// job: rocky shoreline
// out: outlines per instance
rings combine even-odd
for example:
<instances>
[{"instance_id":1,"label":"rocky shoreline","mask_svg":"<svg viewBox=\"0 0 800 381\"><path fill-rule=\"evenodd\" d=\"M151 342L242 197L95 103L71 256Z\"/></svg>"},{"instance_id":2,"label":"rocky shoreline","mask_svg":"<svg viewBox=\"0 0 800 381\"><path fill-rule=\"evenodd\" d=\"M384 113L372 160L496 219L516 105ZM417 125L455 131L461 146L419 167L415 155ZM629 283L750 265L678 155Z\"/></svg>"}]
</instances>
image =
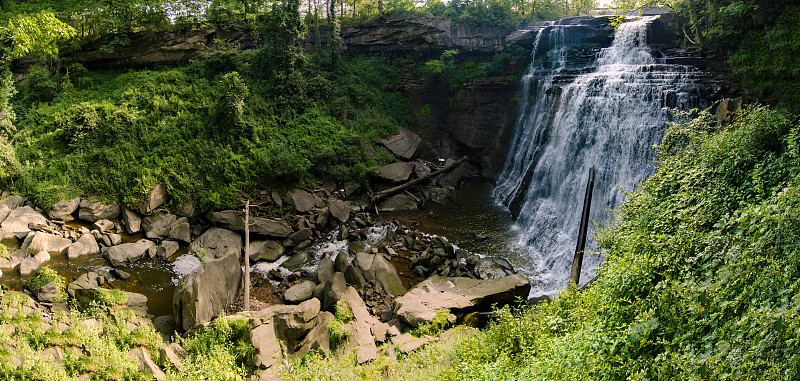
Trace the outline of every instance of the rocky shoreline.
<instances>
[{"instance_id":1,"label":"rocky shoreline","mask_svg":"<svg viewBox=\"0 0 800 381\"><path fill-rule=\"evenodd\" d=\"M401 160L376 170L369 182L363 184L323 185L316 189L293 189L284 194L261 191L254 200L250 220L250 261L273 267L266 277L281 296L281 304L270 305L257 311L242 311L228 317L246 318L252 323L251 342L258 352L253 366L265 378L274 377L279 357L298 357L313 349L328 354L356 350L359 363L377 358L377 343L393 342L401 352L420 346L433 338L416 338L405 332L444 317L449 324L468 321L474 324L495 305L511 304L527 297L531 284L500 257L484 258L454 246L446 240L394 222L374 222L375 213L415 210L426 202L447 203L455 187L477 169L468 164L460 165L450 158L439 167L415 158L421 139L405 129L396 135L383 141L384 146ZM67 299L80 308L113 297L122 301L113 305L134 311L138 324L152 324L168 343L176 333L188 335L212 324L218 316L232 312L231 305L241 296L244 219L244 211L228 210L203 214L186 205L176 211L163 208L169 197L165 185L154 186L147 201L136 209L122 207L117 204L77 198L41 208L19 196L4 193L0 199L0 238L18 242L20 248L0 258L0 270L27 276L35 273L54 256L66 256L69 260L100 253L113 268L107 273L92 270L67 281L65 298L57 298L58 287L51 282L26 290L30 312L46 316L58 310L69 312ZM122 268L135 261L171 261L184 248L199 261L197 267L181 279L173 295L173 315L155 317L147 313L147 298L141 294L114 290L108 279L123 283L130 275ZM354 317L343 323L348 336L343 343L332 344L330 325L343 303ZM350 249L327 251L314 247L324 240L361 242L356 252ZM415 178L425 181L376 202L373 195ZM142 359L142 369L159 377L160 368L141 351L131 355ZM175 342L162 348L161 359L179 359L180 347ZM449 170L427 181L426 176L442 168Z\"/></svg>"}]
</instances>

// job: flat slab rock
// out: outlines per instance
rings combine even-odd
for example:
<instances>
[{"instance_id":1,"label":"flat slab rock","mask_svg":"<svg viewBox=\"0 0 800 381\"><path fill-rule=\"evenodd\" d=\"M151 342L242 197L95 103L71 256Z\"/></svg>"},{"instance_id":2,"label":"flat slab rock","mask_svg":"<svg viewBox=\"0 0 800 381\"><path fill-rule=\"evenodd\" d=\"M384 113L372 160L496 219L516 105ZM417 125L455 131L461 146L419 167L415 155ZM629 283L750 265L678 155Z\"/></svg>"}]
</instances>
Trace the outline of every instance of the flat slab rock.
<instances>
[{"instance_id":1,"label":"flat slab rock","mask_svg":"<svg viewBox=\"0 0 800 381\"><path fill-rule=\"evenodd\" d=\"M411 159L417 152L422 139L419 136L405 128L399 127L399 133L388 138L381 140L381 144L388 148L392 153L405 159Z\"/></svg>"},{"instance_id":2,"label":"flat slab rock","mask_svg":"<svg viewBox=\"0 0 800 381\"><path fill-rule=\"evenodd\" d=\"M395 300L396 315L406 323L415 327L427 322L432 322L438 310L445 308L454 310L489 311L493 304L502 305L512 303L519 297L526 298L530 290L530 282L519 273L501 278L488 280L479 280L462 277L451 277L433 276L418 284L404 295Z\"/></svg>"}]
</instances>

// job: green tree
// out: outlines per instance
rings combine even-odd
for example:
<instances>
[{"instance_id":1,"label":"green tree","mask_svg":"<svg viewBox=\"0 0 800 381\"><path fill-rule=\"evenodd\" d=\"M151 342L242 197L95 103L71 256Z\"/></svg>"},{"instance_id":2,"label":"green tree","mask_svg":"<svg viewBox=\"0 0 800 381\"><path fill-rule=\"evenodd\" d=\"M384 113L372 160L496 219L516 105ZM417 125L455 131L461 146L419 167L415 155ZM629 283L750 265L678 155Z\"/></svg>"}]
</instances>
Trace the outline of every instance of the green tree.
<instances>
[{"instance_id":1,"label":"green tree","mask_svg":"<svg viewBox=\"0 0 800 381\"><path fill-rule=\"evenodd\" d=\"M245 130L245 125L243 115L245 98L249 95L249 90L238 72L234 71L229 73L222 75L218 83L220 96L218 107L218 124L223 127L228 136L237 136L242 134Z\"/></svg>"}]
</instances>

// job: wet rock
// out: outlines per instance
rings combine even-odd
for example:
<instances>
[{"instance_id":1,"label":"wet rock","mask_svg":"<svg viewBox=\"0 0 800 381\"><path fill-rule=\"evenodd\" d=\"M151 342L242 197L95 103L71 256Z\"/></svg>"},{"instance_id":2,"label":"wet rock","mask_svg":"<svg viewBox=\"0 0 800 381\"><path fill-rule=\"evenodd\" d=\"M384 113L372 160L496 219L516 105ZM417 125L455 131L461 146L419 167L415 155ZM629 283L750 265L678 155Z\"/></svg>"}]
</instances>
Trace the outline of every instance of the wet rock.
<instances>
[{"instance_id":1,"label":"wet rock","mask_svg":"<svg viewBox=\"0 0 800 381\"><path fill-rule=\"evenodd\" d=\"M312 209L315 205L315 199L313 195L306 191L301 189L292 189L287 195L287 199L290 204L295 207L296 211L303 213L308 211Z\"/></svg>"},{"instance_id":2,"label":"wet rock","mask_svg":"<svg viewBox=\"0 0 800 381\"><path fill-rule=\"evenodd\" d=\"M187 243L191 243L191 228L187 218L185 217L181 217L171 226L168 235L169 238Z\"/></svg>"},{"instance_id":3,"label":"wet rock","mask_svg":"<svg viewBox=\"0 0 800 381\"><path fill-rule=\"evenodd\" d=\"M81 200L78 211L78 218L85 221L94 222L102 219L115 220L120 214L120 209L119 205L115 203L109 204L104 204L100 202L92 202L88 200Z\"/></svg>"},{"instance_id":4,"label":"wet rock","mask_svg":"<svg viewBox=\"0 0 800 381\"><path fill-rule=\"evenodd\" d=\"M170 315L157 316L153 321L153 324L156 331L160 333L162 337L165 342L170 342L176 330L176 322L174 316ZM174 352L175 348L171 348L172 354L177 356L177 353ZM162 361L163 361L163 346L162 348ZM164 363L162 362L161 366L164 367Z\"/></svg>"},{"instance_id":5,"label":"wet rock","mask_svg":"<svg viewBox=\"0 0 800 381\"><path fill-rule=\"evenodd\" d=\"M400 127L397 129L399 130L398 134L392 136L386 139L382 139L381 143L394 154L404 159L408 160L414 157L418 151L421 139L418 135L404 128Z\"/></svg>"},{"instance_id":6,"label":"wet rock","mask_svg":"<svg viewBox=\"0 0 800 381\"><path fill-rule=\"evenodd\" d=\"M128 234L135 234L142 230L141 229L142 218L135 212L125 208L122 212L122 222L125 227Z\"/></svg>"},{"instance_id":7,"label":"wet rock","mask_svg":"<svg viewBox=\"0 0 800 381\"><path fill-rule=\"evenodd\" d=\"M10 212L0 225L0 240L15 237L20 239L26 237L30 231L29 226L31 224L47 225L47 220L43 215L29 206L24 206L22 207L17 207Z\"/></svg>"},{"instance_id":8,"label":"wet rock","mask_svg":"<svg viewBox=\"0 0 800 381\"><path fill-rule=\"evenodd\" d=\"M26 276L32 274L41 267L42 263L34 257L28 257L21 260L19 265L19 269L20 275Z\"/></svg>"},{"instance_id":9,"label":"wet rock","mask_svg":"<svg viewBox=\"0 0 800 381\"><path fill-rule=\"evenodd\" d=\"M152 247L156 246L153 242L145 239L143 239L133 243L125 244L111 247L104 253L112 266L117 267L123 266L126 263L134 262L142 258L148 251Z\"/></svg>"},{"instance_id":10,"label":"wet rock","mask_svg":"<svg viewBox=\"0 0 800 381\"><path fill-rule=\"evenodd\" d=\"M480 258L475 265L474 274L480 279L492 279L501 278L515 273L512 266L506 259L499 257L487 257L485 258Z\"/></svg>"},{"instance_id":11,"label":"wet rock","mask_svg":"<svg viewBox=\"0 0 800 381\"><path fill-rule=\"evenodd\" d=\"M416 176L416 177L420 178L428 175L431 173L431 169L425 164L421 162L415 162L414 172Z\"/></svg>"},{"instance_id":12,"label":"wet rock","mask_svg":"<svg viewBox=\"0 0 800 381\"><path fill-rule=\"evenodd\" d=\"M293 304L297 304L312 298L315 287L316 289L316 285L313 281L305 280L293 286L286 290L284 294L284 298L287 303Z\"/></svg>"},{"instance_id":13,"label":"wet rock","mask_svg":"<svg viewBox=\"0 0 800 381\"><path fill-rule=\"evenodd\" d=\"M62 200L58 202L51 206L51 208L46 211L50 218L60 220L67 222L71 221L75 218L71 216L78 208L80 204L80 199L81 198L77 197L71 200Z\"/></svg>"},{"instance_id":14,"label":"wet rock","mask_svg":"<svg viewBox=\"0 0 800 381\"><path fill-rule=\"evenodd\" d=\"M507 277L489 280L477 280L463 277L453 278L434 276L418 284L404 295L395 300L395 309L397 316L406 323L412 326L417 326L423 323L433 321L437 311L443 308L448 308L452 310L467 309L471 311L489 311L495 303L499 306L514 303L517 299L526 297L530 289L530 282L522 275L516 274Z\"/></svg>"},{"instance_id":15,"label":"wet rock","mask_svg":"<svg viewBox=\"0 0 800 381\"><path fill-rule=\"evenodd\" d=\"M92 234L83 234L76 242L71 244L67 249L67 257L70 259L74 259L84 255L96 254L100 252L100 248L95 238Z\"/></svg>"},{"instance_id":16,"label":"wet rock","mask_svg":"<svg viewBox=\"0 0 800 381\"><path fill-rule=\"evenodd\" d=\"M167 260L170 258L178 251L180 247L179 243L173 241L165 240L160 243L157 249L156 254L157 257L163 260Z\"/></svg>"},{"instance_id":17,"label":"wet rock","mask_svg":"<svg viewBox=\"0 0 800 381\"><path fill-rule=\"evenodd\" d=\"M251 241L250 248L250 261L257 261L262 260L270 262L274 262L284 254L285 248L278 242L270 240Z\"/></svg>"},{"instance_id":18,"label":"wet rock","mask_svg":"<svg viewBox=\"0 0 800 381\"><path fill-rule=\"evenodd\" d=\"M365 279L376 285L376 287L381 287L385 292L391 296L398 296L404 294L406 290L394 266L381 254L373 254L373 259L370 267L363 272Z\"/></svg>"},{"instance_id":19,"label":"wet rock","mask_svg":"<svg viewBox=\"0 0 800 381\"><path fill-rule=\"evenodd\" d=\"M144 203L140 209L143 214L147 214L155 210L166 202L168 195L166 185L159 183L154 186L151 190L148 198Z\"/></svg>"},{"instance_id":20,"label":"wet rock","mask_svg":"<svg viewBox=\"0 0 800 381\"><path fill-rule=\"evenodd\" d=\"M142 224L142 228L145 232L147 237L150 239L154 239L166 237L172 226L177 220L177 216L163 211L153 216L148 216L143 219Z\"/></svg>"},{"instance_id":21,"label":"wet rock","mask_svg":"<svg viewBox=\"0 0 800 381\"><path fill-rule=\"evenodd\" d=\"M190 244L190 250L195 253L205 252L207 258L220 258L230 256L237 258L241 255L243 243L240 235L232 231L219 228L210 228L194 241Z\"/></svg>"},{"instance_id":22,"label":"wet rock","mask_svg":"<svg viewBox=\"0 0 800 381\"><path fill-rule=\"evenodd\" d=\"M414 163L408 162L396 162L380 168L374 171L374 173L377 177L394 182L399 182L408 180L414 168Z\"/></svg>"},{"instance_id":23,"label":"wet rock","mask_svg":"<svg viewBox=\"0 0 800 381\"><path fill-rule=\"evenodd\" d=\"M89 272L79 276L76 280L68 284L67 288L67 292L73 297L75 297L75 291L81 289L95 289L99 287L104 282L101 276L95 272Z\"/></svg>"},{"instance_id":24,"label":"wet rock","mask_svg":"<svg viewBox=\"0 0 800 381\"><path fill-rule=\"evenodd\" d=\"M317 214L315 221L316 226L320 229L324 229L329 223L329 215L330 215L328 207L323 207Z\"/></svg>"},{"instance_id":25,"label":"wet rock","mask_svg":"<svg viewBox=\"0 0 800 381\"><path fill-rule=\"evenodd\" d=\"M105 219L101 219L99 220L94 222L93 227L95 229L96 229L101 232L106 232L114 228L114 224L112 221Z\"/></svg>"},{"instance_id":26,"label":"wet rock","mask_svg":"<svg viewBox=\"0 0 800 381\"><path fill-rule=\"evenodd\" d=\"M439 187L428 189L428 196L430 200L438 204L443 205L447 205L448 202L456 202L456 195L455 191L445 188Z\"/></svg>"},{"instance_id":27,"label":"wet rock","mask_svg":"<svg viewBox=\"0 0 800 381\"><path fill-rule=\"evenodd\" d=\"M33 237L27 249L28 253L34 255L42 251L48 252L48 253L53 255L66 253L67 249L72 243L70 240L55 235L42 232L36 232Z\"/></svg>"},{"instance_id":28,"label":"wet rock","mask_svg":"<svg viewBox=\"0 0 800 381\"><path fill-rule=\"evenodd\" d=\"M286 238L282 244L285 247L289 248L293 248L297 246L302 242L311 238L312 234L312 230L308 228L305 228L293 233Z\"/></svg>"},{"instance_id":29,"label":"wet rock","mask_svg":"<svg viewBox=\"0 0 800 381\"><path fill-rule=\"evenodd\" d=\"M457 188L466 178L469 172L469 167L463 163L442 174L437 178L437 182L443 187L447 189L453 190ZM448 158L445 164L445 166L449 165L455 162L455 160Z\"/></svg>"},{"instance_id":30,"label":"wet rock","mask_svg":"<svg viewBox=\"0 0 800 381\"><path fill-rule=\"evenodd\" d=\"M238 255L228 255L213 259L206 259L205 263L181 280L173 295L173 309L178 328L188 330L201 322L210 320L226 309L237 298L241 274L241 268L239 262Z\"/></svg>"},{"instance_id":31,"label":"wet rock","mask_svg":"<svg viewBox=\"0 0 800 381\"><path fill-rule=\"evenodd\" d=\"M131 274L122 270L116 269L112 269L111 272L114 276L115 277L119 279L126 280L130 278Z\"/></svg>"},{"instance_id":32,"label":"wet rock","mask_svg":"<svg viewBox=\"0 0 800 381\"><path fill-rule=\"evenodd\" d=\"M401 193L390 197L378 204L378 210L381 212L401 212L416 211L418 208L418 203L416 198L406 193Z\"/></svg>"},{"instance_id":33,"label":"wet rock","mask_svg":"<svg viewBox=\"0 0 800 381\"><path fill-rule=\"evenodd\" d=\"M336 199L330 199L328 202L328 207L332 216L341 223L345 223L349 220L351 208L343 201Z\"/></svg>"},{"instance_id":34,"label":"wet rock","mask_svg":"<svg viewBox=\"0 0 800 381\"><path fill-rule=\"evenodd\" d=\"M303 267L307 262L311 260L312 256L306 252L299 252L281 264L281 266L291 271L295 271Z\"/></svg>"}]
</instances>

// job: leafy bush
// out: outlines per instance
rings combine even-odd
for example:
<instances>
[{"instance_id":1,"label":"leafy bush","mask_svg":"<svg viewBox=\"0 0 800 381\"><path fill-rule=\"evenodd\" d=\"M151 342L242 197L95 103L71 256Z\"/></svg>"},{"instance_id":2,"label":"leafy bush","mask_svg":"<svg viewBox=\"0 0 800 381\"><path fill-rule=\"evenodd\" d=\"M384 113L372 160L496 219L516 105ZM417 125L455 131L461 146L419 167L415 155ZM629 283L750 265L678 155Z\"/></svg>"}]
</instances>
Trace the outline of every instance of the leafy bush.
<instances>
[{"instance_id":1,"label":"leafy bush","mask_svg":"<svg viewBox=\"0 0 800 381\"><path fill-rule=\"evenodd\" d=\"M45 266L38 269L35 276L32 278L25 284L25 288L35 293L41 291L42 287L50 283L53 283L57 290L54 300L63 300L66 296L65 289L66 291L66 279L55 271L46 266Z\"/></svg>"}]
</instances>

